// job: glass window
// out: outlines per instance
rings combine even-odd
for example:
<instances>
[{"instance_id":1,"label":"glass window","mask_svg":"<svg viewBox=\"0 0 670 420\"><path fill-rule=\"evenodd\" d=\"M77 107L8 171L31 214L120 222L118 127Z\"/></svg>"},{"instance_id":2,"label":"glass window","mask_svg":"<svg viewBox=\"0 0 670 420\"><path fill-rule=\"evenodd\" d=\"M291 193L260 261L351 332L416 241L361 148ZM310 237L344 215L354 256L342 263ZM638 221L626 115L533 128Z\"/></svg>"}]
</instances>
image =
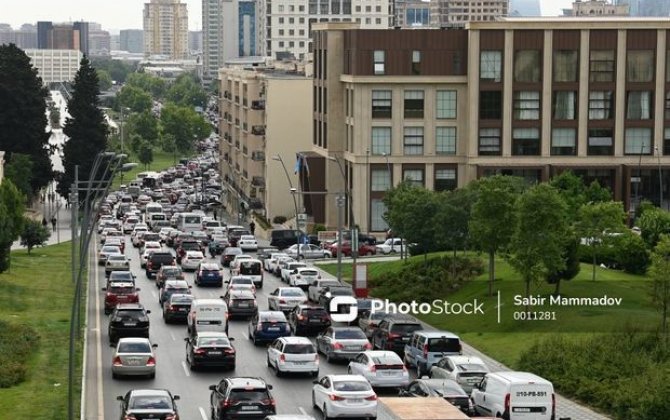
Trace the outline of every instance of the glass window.
<instances>
[{"instance_id":1,"label":"glass window","mask_svg":"<svg viewBox=\"0 0 670 420\"><path fill-rule=\"evenodd\" d=\"M436 127L436 154L443 155L451 155L456 154L456 127Z\"/></svg>"},{"instance_id":2,"label":"glass window","mask_svg":"<svg viewBox=\"0 0 670 420\"><path fill-rule=\"evenodd\" d=\"M421 74L420 73L421 56L421 52L416 50L415 50L413 51L412 52L412 74L417 75Z\"/></svg>"},{"instance_id":3,"label":"glass window","mask_svg":"<svg viewBox=\"0 0 670 420\"><path fill-rule=\"evenodd\" d=\"M501 119L502 115L502 91L481 91L480 94L479 113L480 119Z\"/></svg>"},{"instance_id":4,"label":"glass window","mask_svg":"<svg viewBox=\"0 0 670 420\"><path fill-rule=\"evenodd\" d=\"M446 169L435 169L434 191L451 191L457 189L457 170L454 168L448 168Z\"/></svg>"},{"instance_id":5,"label":"glass window","mask_svg":"<svg viewBox=\"0 0 670 420\"><path fill-rule=\"evenodd\" d=\"M382 154L390 155L391 151L391 127L372 127L372 132L371 136L372 140L372 146L371 151L372 155L384 155Z\"/></svg>"},{"instance_id":6,"label":"glass window","mask_svg":"<svg viewBox=\"0 0 670 420\"><path fill-rule=\"evenodd\" d=\"M540 113L540 93L537 91L518 91L514 93L514 118L520 120L538 120Z\"/></svg>"},{"instance_id":7,"label":"glass window","mask_svg":"<svg viewBox=\"0 0 670 420\"><path fill-rule=\"evenodd\" d=\"M373 55L374 57L374 74L377 75L384 75L385 73L385 51L381 50L375 50Z\"/></svg>"},{"instance_id":8,"label":"glass window","mask_svg":"<svg viewBox=\"0 0 670 420\"><path fill-rule=\"evenodd\" d=\"M382 191L386 191L391 188L391 175L388 168L382 169L371 169L371 191L376 192Z\"/></svg>"},{"instance_id":9,"label":"glass window","mask_svg":"<svg viewBox=\"0 0 670 420\"><path fill-rule=\"evenodd\" d=\"M627 52L627 82L649 82L653 81L655 68L654 67L654 52L651 50L633 50Z\"/></svg>"},{"instance_id":10,"label":"glass window","mask_svg":"<svg viewBox=\"0 0 670 420\"><path fill-rule=\"evenodd\" d=\"M371 230L376 232L388 230L388 223L384 220L384 216L387 210L384 202L380 199L372 199L370 202L371 226Z\"/></svg>"},{"instance_id":11,"label":"glass window","mask_svg":"<svg viewBox=\"0 0 670 420\"><path fill-rule=\"evenodd\" d=\"M559 50L554 51L553 72L553 77L555 82L576 82L578 75L578 51L574 50Z\"/></svg>"},{"instance_id":12,"label":"glass window","mask_svg":"<svg viewBox=\"0 0 670 420\"><path fill-rule=\"evenodd\" d=\"M598 120L613 119L614 95L612 91L591 91L589 94L589 119L594 120Z\"/></svg>"},{"instance_id":13,"label":"glass window","mask_svg":"<svg viewBox=\"0 0 670 420\"><path fill-rule=\"evenodd\" d=\"M403 180L408 181L415 186L422 187L424 186L423 171L422 169L403 169Z\"/></svg>"},{"instance_id":14,"label":"glass window","mask_svg":"<svg viewBox=\"0 0 670 420\"><path fill-rule=\"evenodd\" d=\"M615 62L615 52L612 50L590 50L590 71L589 80L592 82L614 82Z\"/></svg>"},{"instance_id":15,"label":"glass window","mask_svg":"<svg viewBox=\"0 0 670 420\"><path fill-rule=\"evenodd\" d=\"M574 120L576 117L576 113L577 95L575 91L555 91L553 99L553 119L558 120Z\"/></svg>"},{"instance_id":16,"label":"glass window","mask_svg":"<svg viewBox=\"0 0 670 420\"><path fill-rule=\"evenodd\" d=\"M520 50L515 52L514 65L514 80L518 82L535 83L540 81L541 71L540 50Z\"/></svg>"},{"instance_id":17,"label":"glass window","mask_svg":"<svg viewBox=\"0 0 670 420\"><path fill-rule=\"evenodd\" d=\"M513 130L512 141L512 155L540 155L540 143L539 128L517 128Z\"/></svg>"},{"instance_id":18,"label":"glass window","mask_svg":"<svg viewBox=\"0 0 670 420\"><path fill-rule=\"evenodd\" d=\"M665 155L670 155L670 128L665 128L664 130L664 134L663 153Z\"/></svg>"},{"instance_id":19,"label":"glass window","mask_svg":"<svg viewBox=\"0 0 670 420\"><path fill-rule=\"evenodd\" d=\"M408 90L404 92L404 118L423 118L424 110L424 92L421 90Z\"/></svg>"},{"instance_id":20,"label":"glass window","mask_svg":"<svg viewBox=\"0 0 670 420\"><path fill-rule=\"evenodd\" d=\"M666 120L670 120L670 91L667 91L665 97L665 103L664 116Z\"/></svg>"},{"instance_id":21,"label":"glass window","mask_svg":"<svg viewBox=\"0 0 670 420\"><path fill-rule=\"evenodd\" d=\"M627 94L627 107L626 118L630 120L646 120L651 118L652 100L652 94L648 91L629 91Z\"/></svg>"},{"instance_id":22,"label":"glass window","mask_svg":"<svg viewBox=\"0 0 670 420\"><path fill-rule=\"evenodd\" d=\"M501 128L480 128L479 135L479 155L501 155Z\"/></svg>"},{"instance_id":23,"label":"glass window","mask_svg":"<svg viewBox=\"0 0 670 420\"><path fill-rule=\"evenodd\" d=\"M670 82L670 50L666 52L666 82Z\"/></svg>"},{"instance_id":24,"label":"glass window","mask_svg":"<svg viewBox=\"0 0 670 420\"><path fill-rule=\"evenodd\" d=\"M392 114L392 91L388 90L372 90L372 118L391 118Z\"/></svg>"},{"instance_id":25,"label":"glass window","mask_svg":"<svg viewBox=\"0 0 670 420\"><path fill-rule=\"evenodd\" d=\"M587 151L588 155L612 155L613 151L613 129L590 129L588 132L588 146Z\"/></svg>"},{"instance_id":26,"label":"glass window","mask_svg":"<svg viewBox=\"0 0 670 420\"><path fill-rule=\"evenodd\" d=\"M423 155L424 131L423 127L404 127L403 150L404 155Z\"/></svg>"},{"instance_id":27,"label":"glass window","mask_svg":"<svg viewBox=\"0 0 670 420\"><path fill-rule=\"evenodd\" d=\"M442 90L438 90L436 96L436 118L441 119L455 119L457 116L457 92L454 90L450 90L446 91Z\"/></svg>"},{"instance_id":28,"label":"glass window","mask_svg":"<svg viewBox=\"0 0 670 420\"><path fill-rule=\"evenodd\" d=\"M502 51L481 51L480 56L480 78L482 81L497 82L501 82L502 78Z\"/></svg>"},{"instance_id":29,"label":"glass window","mask_svg":"<svg viewBox=\"0 0 670 420\"><path fill-rule=\"evenodd\" d=\"M624 154L630 155L651 154L652 128L627 128L625 131L625 146Z\"/></svg>"},{"instance_id":30,"label":"glass window","mask_svg":"<svg viewBox=\"0 0 670 420\"><path fill-rule=\"evenodd\" d=\"M551 155L576 155L576 130L573 128L552 128L551 147Z\"/></svg>"}]
</instances>

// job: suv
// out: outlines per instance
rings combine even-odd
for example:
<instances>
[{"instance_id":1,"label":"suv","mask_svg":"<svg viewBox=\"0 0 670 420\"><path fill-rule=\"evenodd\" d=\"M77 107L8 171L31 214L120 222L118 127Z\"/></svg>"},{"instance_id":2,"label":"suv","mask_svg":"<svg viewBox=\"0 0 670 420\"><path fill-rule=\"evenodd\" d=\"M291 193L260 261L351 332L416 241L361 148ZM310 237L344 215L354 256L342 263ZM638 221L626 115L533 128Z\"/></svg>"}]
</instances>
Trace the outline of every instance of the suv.
<instances>
[{"instance_id":1,"label":"suv","mask_svg":"<svg viewBox=\"0 0 670 420\"><path fill-rule=\"evenodd\" d=\"M176 251L177 259L177 263L181 265L181 261L188 251L199 251L204 253L203 247L201 246L200 242L196 241L190 241L183 240L179 246Z\"/></svg>"},{"instance_id":2,"label":"suv","mask_svg":"<svg viewBox=\"0 0 670 420\"><path fill-rule=\"evenodd\" d=\"M148 257L145 271L147 278L153 278L163 265L175 265L175 259L171 252L167 251L165 252L154 252Z\"/></svg>"},{"instance_id":3,"label":"suv","mask_svg":"<svg viewBox=\"0 0 670 420\"><path fill-rule=\"evenodd\" d=\"M436 363L443 357L449 355L461 355L462 348L459 337L452 333L447 331L428 331L416 330L404 348L404 361L407 367L416 367L417 371L417 377L421 378L425 374L429 373L432 366Z\"/></svg>"},{"instance_id":4,"label":"suv","mask_svg":"<svg viewBox=\"0 0 670 420\"><path fill-rule=\"evenodd\" d=\"M125 304L117 305L110 318L108 328L109 344L116 343L119 338L124 337L142 337L149 338L149 320L148 315L150 311L145 309L142 304Z\"/></svg>"},{"instance_id":5,"label":"suv","mask_svg":"<svg viewBox=\"0 0 670 420\"><path fill-rule=\"evenodd\" d=\"M140 289L135 287L134 283L120 282L113 282L107 287L101 289L106 292L104 303L104 313L107 315L111 313L118 304L127 303L139 303L139 297L138 293Z\"/></svg>"},{"instance_id":6,"label":"suv","mask_svg":"<svg viewBox=\"0 0 670 420\"><path fill-rule=\"evenodd\" d=\"M281 250L287 248L292 245L297 244L298 240L303 234L301 231L297 230L280 229L278 230L273 230L271 233L271 237L270 246L276 247Z\"/></svg>"},{"instance_id":7,"label":"suv","mask_svg":"<svg viewBox=\"0 0 670 420\"><path fill-rule=\"evenodd\" d=\"M386 350L391 350L402 356L406 344L414 332L418 330L423 330L423 326L418 321L413 318L405 316L394 316L385 318L381 321L372 336L372 344L375 349Z\"/></svg>"},{"instance_id":8,"label":"suv","mask_svg":"<svg viewBox=\"0 0 670 420\"><path fill-rule=\"evenodd\" d=\"M248 377L226 377L220 381L218 385L211 385L210 405L211 417L214 420L223 420L233 418L239 419L248 418L255 418L262 419L268 416L276 414L276 403L270 392L272 385L266 384L262 378Z\"/></svg>"},{"instance_id":9,"label":"suv","mask_svg":"<svg viewBox=\"0 0 670 420\"><path fill-rule=\"evenodd\" d=\"M300 336L308 332L319 332L327 328L331 325L330 315L324 308L307 305L297 305L288 315L288 319L289 325L295 336Z\"/></svg>"},{"instance_id":10,"label":"suv","mask_svg":"<svg viewBox=\"0 0 670 420\"><path fill-rule=\"evenodd\" d=\"M155 282L158 289L162 288L166 280L186 280L182 269L175 265L163 265L159 270L156 276Z\"/></svg>"}]
</instances>

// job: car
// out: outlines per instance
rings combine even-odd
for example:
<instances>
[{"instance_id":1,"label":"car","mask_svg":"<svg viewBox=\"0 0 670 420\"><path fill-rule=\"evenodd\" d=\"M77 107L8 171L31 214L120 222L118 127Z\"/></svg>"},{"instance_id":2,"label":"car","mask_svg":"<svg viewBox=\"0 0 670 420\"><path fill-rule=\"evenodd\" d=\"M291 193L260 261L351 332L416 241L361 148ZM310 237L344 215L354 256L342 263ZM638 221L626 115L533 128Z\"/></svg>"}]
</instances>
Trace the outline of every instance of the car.
<instances>
[{"instance_id":1,"label":"car","mask_svg":"<svg viewBox=\"0 0 670 420\"><path fill-rule=\"evenodd\" d=\"M108 327L108 335L110 344L116 343L119 338L126 337L140 337L149 338L149 317L150 311L145 309L140 303L133 304L121 304L116 306L110 317Z\"/></svg>"},{"instance_id":2,"label":"car","mask_svg":"<svg viewBox=\"0 0 670 420\"><path fill-rule=\"evenodd\" d=\"M177 261L178 264L181 264L182 260L186 255L190 251L202 252L204 254L205 249L200 242L190 240L188 241L182 241L182 242L176 251Z\"/></svg>"},{"instance_id":3,"label":"car","mask_svg":"<svg viewBox=\"0 0 670 420\"><path fill-rule=\"evenodd\" d=\"M279 229L271 230L271 236L270 245L277 248L281 250L290 247L290 246L298 243L300 238L304 235L300 230Z\"/></svg>"},{"instance_id":4,"label":"car","mask_svg":"<svg viewBox=\"0 0 670 420\"><path fill-rule=\"evenodd\" d=\"M253 316L258 310L256 298L252 291L245 290L229 290L224 297L224 299L229 309L229 318L237 317L246 318Z\"/></svg>"},{"instance_id":5,"label":"car","mask_svg":"<svg viewBox=\"0 0 670 420\"><path fill-rule=\"evenodd\" d=\"M409 341L415 331L424 329L420 322L410 316L404 315L395 315L384 318L380 321L371 338L372 343L375 349L386 350L391 350L400 355L404 355L405 346Z\"/></svg>"},{"instance_id":6,"label":"car","mask_svg":"<svg viewBox=\"0 0 670 420\"><path fill-rule=\"evenodd\" d=\"M488 367L480 358L472 356L462 356L445 356L432 366L429 374L430 378L439 379L450 379L456 381L463 389L469 395L472 391L481 381L489 371Z\"/></svg>"},{"instance_id":7,"label":"car","mask_svg":"<svg viewBox=\"0 0 670 420\"><path fill-rule=\"evenodd\" d=\"M338 286L327 286L322 288L317 301L319 305L325 308L329 308L330 302L334 296L345 296L354 297L353 289L349 286L341 285Z\"/></svg>"},{"instance_id":8,"label":"car","mask_svg":"<svg viewBox=\"0 0 670 420\"><path fill-rule=\"evenodd\" d=\"M339 359L351 359L361 352L372 349L372 346L363 332L357 327L335 327L331 326L317 336L316 340L317 350L326 356L327 361Z\"/></svg>"},{"instance_id":9,"label":"car","mask_svg":"<svg viewBox=\"0 0 670 420\"><path fill-rule=\"evenodd\" d=\"M258 243L256 239L253 235L241 235L236 245L244 251L258 251Z\"/></svg>"},{"instance_id":10,"label":"car","mask_svg":"<svg viewBox=\"0 0 670 420\"><path fill-rule=\"evenodd\" d=\"M176 265L175 259L171 252L167 251L156 251L151 254L147 260L145 271L147 278L151 278L156 275L156 274L163 265Z\"/></svg>"},{"instance_id":11,"label":"car","mask_svg":"<svg viewBox=\"0 0 670 420\"><path fill-rule=\"evenodd\" d=\"M184 271L193 271L197 270L199 266L205 258L201 251L187 251L185 256L181 259L181 266Z\"/></svg>"},{"instance_id":12,"label":"car","mask_svg":"<svg viewBox=\"0 0 670 420\"><path fill-rule=\"evenodd\" d=\"M264 282L264 277L262 269L262 263L259 259L247 258L249 259L244 259L236 263L235 274L240 275L251 278L254 284L257 288L262 289Z\"/></svg>"},{"instance_id":13,"label":"car","mask_svg":"<svg viewBox=\"0 0 670 420\"><path fill-rule=\"evenodd\" d=\"M458 383L449 379L422 379L413 380L406 388L399 391L399 396L406 397L439 397L444 399L456 407L465 414L474 414L474 410L469 396Z\"/></svg>"},{"instance_id":14,"label":"car","mask_svg":"<svg viewBox=\"0 0 670 420\"><path fill-rule=\"evenodd\" d=\"M194 297L190 294L178 293L172 293L170 297L163 302L163 318L166 324L176 321L186 322L187 318Z\"/></svg>"},{"instance_id":15,"label":"car","mask_svg":"<svg viewBox=\"0 0 670 420\"><path fill-rule=\"evenodd\" d=\"M115 246L119 247L120 251L125 254L125 245L121 238L117 237L109 237L104 243L103 245L108 245Z\"/></svg>"},{"instance_id":16,"label":"car","mask_svg":"<svg viewBox=\"0 0 670 420\"><path fill-rule=\"evenodd\" d=\"M118 246L108 245L104 245L98 253L98 265L105 265L107 258L111 255L124 255Z\"/></svg>"},{"instance_id":17,"label":"car","mask_svg":"<svg viewBox=\"0 0 670 420\"><path fill-rule=\"evenodd\" d=\"M323 413L324 419L345 418L349 417L375 419L377 418L377 396L368 381L362 375L326 375L319 380L314 382L312 393L312 405Z\"/></svg>"},{"instance_id":18,"label":"car","mask_svg":"<svg viewBox=\"0 0 670 420\"><path fill-rule=\"evenodd\" d=\"M473 389L471 399L477 414L515 420L524 418L536 420L552 420L556 418L556 397L552 383L544 378L528 372L503 371L486 374L482 382ZM435 379L439 381L444 379Z\"/></svg>"},{"instance_id":19,"label":"car","mask_svg":"<svg viewBox=\"0 0 670 420\"><path fill-rule=\"evenodd\" d=\"M236 362L236 350L232 344L233 338L228 337L226 333L205 331L206 332L197 332L193 335L184 339L186 343L186 361L192 371L202 367L221 367L234 370Z\"/></svg>"},{"instance_id":20,"label":"car","mask_svg":"<svg viewBox=\"0 0 670 420\"><path fill-rule=\"evenodd\" d=\"M268 295L268 306L270 310L284 311L285 312L289 311L299 304L303 304L307 302L307 297L301 288L293 287L281 287L276 289Z\"/></svg>"},{"instance_id":21,"label":"car","mask_svg":"<svg viewBox=\"0 0 670 420\"><path fill-rule=\"evenodd\" d=\"M290 274L295 270L297 271L298 268L304 268L308 266L304 262L294 261L289 261L282 265L280 272L280 277L283 282L288 283Z\"/></svg>"},{"instance_id":22,"label":"car","mask_svg":"<svg viewBox=\"0 0 670 420\"><path fill-rule=\"evenodd\" d=\"M239 247L239 241L242 236L248 236L252 234L248 229L232 226L228 226L227 231L228 239L231 245L232 246Z\"/></svg>"},{"instance_id":23,"label":"car","mask_svg":"<svg viewBox=\"0 0 670 420\"><path fill-rule=\"evenodd\" d=\"M238 255L243 255L243 251L239 248L230 246L226 248L225 249L221 255L221 265L224 267L230 267L230 264L234 258Z\"/></svg>"},{"instance_id":24,"label":"car","mask_svg":"<svg viewBox=\"0 0 670 420\"><path fill-rule=\"evenodd\" d=\"M112 284L117 283L129 283L135 286L135 275L130 271L112 271L107 279L107 288L111 287Z\"/></svg>"},{"instance_id":25,"label":"car","mask_svg":"<svg viewBox=\"0 0 670 420\"><path fill-rule=\"evenodd\" d=\"M208 245L208 250L212 258L222 254L225 249L229 246L229 242L225 236L214 235L210 241Z\"/></svg>"},{"instance_id":26,"label":"car","mask_svg":"<svg viewBox=\"0 0 670 420\"><path fill-rule=\"evenodd\" d=\"M108 286L101 289L105 291L104 312L107 315L111 313L118 304L133 303L139 303L139 293L140 289L135 287L135 284L130 282L124 282L114 281Z\"/></svg>"},{"instance_id":27,"label":"car","mask_svg":"<svg viewBox=\"0 0 670 420\"><path fill-rule=\"evenodd\" d=\"M105 263L105 275L108 276L113 271L128 271L130 268L130 259L124 255L112 254L114 255L109 255Z\"/></svg>"},{"instance_id":28,"label":"car","mask_svg":"<svg viewBox=\"0 0 670 420\"><path fill-rule=\"evenodd\" d=\"M291 331L285 316L283 312L277 311L259 311L252 316L248 325L248 338L253 341L254 345L264 342L271 342L278 338L291 335Z\"/></svg>"},{"instance_id":29,"label":"car","mask_svg":"<svg viewBox=\"0 0 670 420\"><path fill-rule=\"evenodd\" d=\"M162 287L159 292L158 297L158 303L162 306L163 302L167 301L171 295L176 293L183 294L191 294L191 286L184 280L167 280Z\"/></svg>"},{"instance_id":30,"label":"car","mask_svg":"<svg viewBox=\"0 0 670 420\"><path fill-rule=\"evenodd\" d=\"M167 240L171 232L177 230L171 227L164 227L158 232L160 239L161 243L166 243Z\"/></svg>"},{"instance_id":31,"label":"car","mask_svg":"<svg viewBox=\"0 0 670 420\"><path fill-rule=\"evenodd\" d=\"M375 245L370 245L364 242L359 242L359 246L357 256L371 256L377 254L377 249ZM352 253L352 245L350 241L343 241L341 245L342 253L342 257L351 257ZM337 257L338 253L338 242L330 243L327 248L331 253L332 257Z\"/></svg>"},{"instance_id":32,"label":"car","mask_svg":"<svg viewBox=\"0 0 670 420\"><path fill-rule=\"evenodd\" d=\"M353 374L362 375L375 388L397 388L406 387L410 382L410 375L401 358L393 352L382 350L363 352L355 356L348 365L348 373Z\"/></svg>"},{"instance_id":33,"label":"car","mask_svg":"<svg viewBox=\"0 0 670 420\"><path fill-rule=\"evenodd\" d=\"M232 276L230 279L225 281L227 285L227 291L236 290L246 290L252 292L255 296L256 289L252 279L250 277L242 276Z\"/></svg>"},{"instance_id":34,"label":"car","mask_svg":"<svg viewBox=\"0 0 670 420\"><path fill-rule=\"evenodd\" d=\"M404 361L408 367L415 367L417 370L417 376L421 377L429 372L434 364L439 361L442 357L449 355L459 355L463 352L459 336L447 331L433 331L415 330L404 347ZM399 328L395 326L391 328Z\"/></svg>"},{"instance_id":35,"label":"car","mask_svg":"<svg viewBox=\"0 0 670 420\"><path fill-rule=\"evenodd\" d=\"M141 248L145 246L146 242L159 242L160 244L160 237L158 233L150 232L146 232L141 235L139 245L140 249Z\"/></svg>"},{"instance_id":36,"label":"car","mask_svg":"<svg viewBox=\"0 0 670 420\"><path fill-rule=\"evenodd\" d=\"M148 338L134 337L127 337L118 339L112 359L112 377L116 379L122 376L147 376L153 379L156 374L156 357L154 351L157 345L150 342Z\"/></svg>"},{"instance_id":37,"label":"car","mask_svg":"<svg viewBox=\"0 0 670 420\"><path fill-rule=\"evenodd\" d=\"M394 315L394 313L381 311L369 311L362 314L359 313L358 321L358 325L364 332L368 338L371 338L378 327L378 324L385 318L390 317Z\"/></svg>"},{"instance_id":38,"label":"car","mask_svg":"<svg viewBox=\"0 0 670 420\"><path fill-rule=\"evenodd\" d=\"M156 275L156 287L160 289L163 285L166 280L184 280L185 278L183 271L179 266L173 265L163 265L159 270Z\"/></svg>"},{"instance_id":39,"label":"car","mask_svg":"<svg viewBox=\"0 0 670 420\"><path fill-rule=\"evenodd\" d=\"M318 269L311 267L299 267L289 274L289 278L288 282L289 286L298 287L305 291L314 280L322 279Z\"/></svg>"},{"instance_id":40,"label":"car","mask_svg":"<svg viewBox=\"0 0 670 420\"><path fill-rule=\"evenodd\" d=\"M268 258L263 259L263 268L268 272L272 273L276 270L274 266L276 265L278 259L283 257L287 257L289 256L284 253L278 252L272 252Z\"/></svg>"},{"instance_id":41,"label":"car","mask_svg":"<svg viewBox=\"0 0 670 420\"><path fill-rule=\"evenodd\" d=\"M100 244L104 244L106 242L107 238L116 237L123 237L123 233L119 230L114 227L107 227L109 228L104 228L102 232L100 233L99 238Z\"/></svg>"},{"instance_id":42,"label":"car","mask_svg":"<svg viewBox=\"0 0 670 420\"><path fill-rule=\"evenodd\" d=\"M179 420L179 414L176 402L180 398L179 395L172 395L168 390L160 389L135 389L129 391L123 396L117 396L117 400L121 402L121 419L150 419Z\"/></svg>"},{"instance_id":43,"label":"car","mask_svg":"<svg viewBox=\"0 0 670 420\"><path fill-rule=\"evenodd\" d=\"M239 270L240 262L244 260L244 261L253 259L252 256L246 254L242 254L240 255L236 255L230 263L229 266L229 270L231 274L231 275L235 275L239 274Z\"/></svg>"},{"instance_id":44,"label":"car","mask_svg":"<svg viewBox=\"0 0 670 420\"><path fill-rule=\"evenodd\" d=\"M329 250L321 248L319 246L311 244L301 244L299 253L298 251L298 245L293 245L286 249L285 252L287 255L296 259L317 259L332 258L332 254Z\"/></svg>"},{"instance_id":45,"label":"car","mask_svg":"<svg viewBox=\"0 0 670 420\"><path fill-rule=\"evenodd\" d=\"M298 261L291 257L287 256L288 257L282 257L278 258L276 263L274 265L274 269L273 274L276 276L281 278L281 270L288 266L287 265L291 263L298 262Z\"/></svg>"},{"instance_id":46,"label":"car","mask_svg":"<svg viewBox=\"0 0 670 420\"><path fill-rule=\"evenodd\" d=\"M123 223L122 230L123 234L131 234L135 226L139 221L138 217L132 216L134 217L127 217Z\"/></svg>"},{"instance_id":47,"label":"car","mask_svg":"<svg viewBox=\"0 0 670 420\"><path fill-rule=\"evenodd\" d=\"M150 241L145 243L141 249L140 266L142 268L146 268L146 265L149 255L153 252L159 251L163 248L159 242Z\"/></svg>"},{"instance_id":48,"label":"car","mask_svg":"<svg viewBox=\"0 0 670 420\"><path fill-rule=\"evenodd\" d=\"M209 238L207 234L205 232L201 231L193 231L191 232L190 232L194 240L198 242L203 246L207 246L209 242Z\"/></svg>"},{"instance_id":49,"label":"car","mask_svg":"<svg viewBox=\"0 0 670 420\"><path fill-rule=\"evenodd\" d=\"M288 315L288 319L289 325L294 335L299 336L311 333L317 333L323 331L331 325L330 313L325 308L302 304L294 307Z\"/></svg>"},{"instance_id":50,"label":"car","mask_svg":"<svg viewBox=\"0 0 670 420\"><path fill-rule=\"evenodd\" d=\"M256 258L264 262L264 269L266 268L265 265L265 260L271 257L271 255L279 252L277 248L275 247L266 246L262 247L259 246L259 247L256 253Z\"/></svg>"},{"instance_id":51,"label":"car","mask_svg":"<svg viewBox=\"0 0 670 420\"><path fill-rule=\"evenodd\" d=\"M210 418L214 420L245 419L249 418L254 419L261 419L276 414L276 405L275 400L270 392L272 389L272 385L266 383L262 378L250 377L224 377L218 384L208 387L211 391L210 398Z\"/></svg>"},{"instance_id":52,"label":"car","mask_svg":"<svg viewBox=\"0 0 670 420\"><path fill-rule=\"evenodd\" d=\"M223 284L223 277L222 273L221 268L218 263L201 262L196 270L195 281L196 286L210 286L221 287Z\"/></svg>"},{"instance_id":53,"label":"car","mask_svg":"<svg viewBox=\"0 0 670 420\"><path fill-rule=\"evenodd\" d=\"M138 224L134 227L134 228L131 234L131 241L134 247L139 247L140 245L141 236L149 230L147 226L143 224L142 225Z\"/></svg>"},{"instance_id":54,"label":"car","mask_svg":"<svg viewBox=\"0 0 670 420\"><path fill-rule=\"evenodd\" d=\"M215 332L224 332L228 335L229 327L229 310L227 304L221 299L200 298L202 299L194 299L187 317L187 332L192 336L198 332L210 331Z\"/></svg>"},{"instance_id":55,"label":"car","mask_svg":"<svg viewBox=\"0 0 670 420\"><path fill-rule=\"evenodd\" d=\"M342 286L344 285L335 279L325 279L321 279L313 280L309 286L307 292L309 300L313 302L318 302L321 291L324 287L338 286Z\"/></svg>"},{"instance_id":56,"label":"car","mask_svg":"<svg viewBox=\"0 0 670 420\"><path fill-rule=\"evenodd\" d=\"M278 377L285 373L308 373L317 378L319 371L319 357L313 344L308 338L302 337L283 337L275 340L267 349L267 366L273 369Z\"/></svg>"},{"instance_id":57,"label":"car","mask_svg":"<svg viewBox=\"0 0 670 420\"><path fill-rule=\"evenodd\" d=\"M408 245L405 240L401 240L400 238L388 238L384 243L376 245L377 251L379 253L387 255L393 253L399 253L402 249L405 253Z\"/></svg>"}]
</instances>

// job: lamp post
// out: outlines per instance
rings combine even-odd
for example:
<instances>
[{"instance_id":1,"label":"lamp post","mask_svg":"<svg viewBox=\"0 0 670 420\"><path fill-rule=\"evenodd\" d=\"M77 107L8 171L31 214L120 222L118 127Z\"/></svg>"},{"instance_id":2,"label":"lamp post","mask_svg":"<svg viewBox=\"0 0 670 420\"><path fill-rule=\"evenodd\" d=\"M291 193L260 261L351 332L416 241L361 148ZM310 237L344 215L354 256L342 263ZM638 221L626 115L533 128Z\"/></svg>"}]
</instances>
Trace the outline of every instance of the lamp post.
<instances>
[{"instance_id":1,"label":"lamp post","mask_svg":"<svg viewBox=\"0 0 670 420\"><path fill-rule=\"evenodd\" d=\"M655 151L659 152L657 156L658 160L658 166L659 186L659 208L663 209L663 181L662 177L661 158L661 151L659 147L655 145Z\"/></svg>"},{"instance_id":2,"label":"lamp post","mask_svg":"<svg viewBox=\"0 0 670 420\"><path fill-rule=\"evenodd\" d=\"M328 159L337 163L339 169L344 183L344 189L345 199L347 199L347 204L349 216L349 221L348 226L351 232L352 240L352 253L353 265L355 268L358 251L358 243L354 244L353 238L354 234L355 224L353 212L352 200L352 196L347 177L343 167L339 159L334 156L328 157ZM341 242L338 242L338 256L340 253L340 248ZM341 232L338 232L338 237L341 237ZM339 216L339 210L338 213Z\"/></svg>"},{"instance_id":3,"label":"lamp post","mask_svg":"<svg viewBox=\"0 0 670 420\"><path fill-rule=\"evenodd\" d=\"M290 191L293 201L295 213L296 223L296 232L300 231L299 227L298 214L297 200L296 199L297 189L293 187L293 185L289 173L283 160L280 155L275 155L271 158L276 161L279 161L283 169L289 184ZM300 259L300 234L298 233L296 234L297 254L297 259Z\"/></svg>"}]
</instances>

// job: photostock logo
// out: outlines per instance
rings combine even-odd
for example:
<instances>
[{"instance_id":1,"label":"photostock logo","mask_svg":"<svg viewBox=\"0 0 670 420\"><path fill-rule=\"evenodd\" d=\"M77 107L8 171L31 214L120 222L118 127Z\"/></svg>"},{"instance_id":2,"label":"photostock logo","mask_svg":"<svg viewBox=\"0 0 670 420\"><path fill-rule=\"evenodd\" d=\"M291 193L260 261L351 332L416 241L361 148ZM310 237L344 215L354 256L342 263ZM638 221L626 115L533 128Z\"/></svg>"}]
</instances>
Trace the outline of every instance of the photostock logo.
<instances>
[{"instance_id":1,"label":"photostock logo","mask_svg":"<svg viewBox=\"0 0 670 420\"><path fill-rule=\"evenodd\" d=\"M343 322L347 323L355 320L358 314L357 305L357 301L354 297L350 296L336 296L331 299L329 306L329 310L332 320L336 322ZM348 313L340 313L340 307L348 307Z\"/></svg>"}]
</instances>

